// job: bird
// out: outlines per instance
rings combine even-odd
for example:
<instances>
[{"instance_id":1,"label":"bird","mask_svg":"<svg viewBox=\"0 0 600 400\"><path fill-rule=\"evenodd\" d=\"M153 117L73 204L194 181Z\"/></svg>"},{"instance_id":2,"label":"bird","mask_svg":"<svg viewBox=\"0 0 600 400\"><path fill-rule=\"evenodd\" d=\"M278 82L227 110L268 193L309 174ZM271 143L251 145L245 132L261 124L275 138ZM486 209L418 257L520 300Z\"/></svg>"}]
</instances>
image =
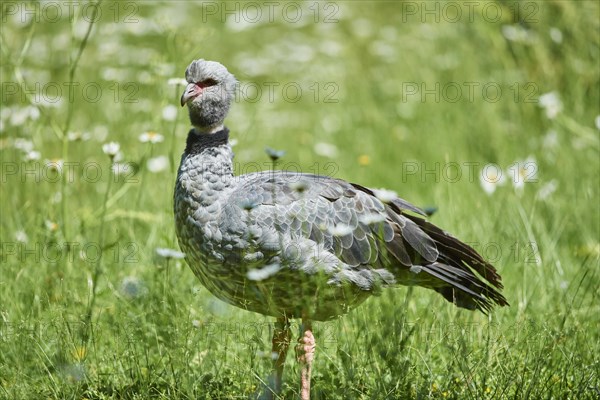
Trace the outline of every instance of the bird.
<instances>
[{"instance_id":1,"label":"bird","mask_svg":"<svg viewBox=\"0 0 600 400\"><path fill-rule=\"evenodd\" d=\"M191 125L177 175L174 193L174 211L176 235L188 265L204 287L220 300L246 310L276 318L272 341L273 364L270 393L280 393L285 360L291 341L291 320L300 319L300 335L296 348L297 360L300 364L300 398L310 399L310 378L316 349L312 322L331 320L349 312L372 296L399 285L424 287L433 290L458 307L488 313L495 306L508 306L500 276L494 267L471 247L427 220L427 213L389 191L371 188L332 177L276 169L235 176L233 168L233 155L225 120L235 96L238 81L223 64L198 58L192 61L185 71L186 87L180 99L181 106L187 106ZM272 150L269 154L274 163L282 155Z\"/></svg>"}]
</instances>

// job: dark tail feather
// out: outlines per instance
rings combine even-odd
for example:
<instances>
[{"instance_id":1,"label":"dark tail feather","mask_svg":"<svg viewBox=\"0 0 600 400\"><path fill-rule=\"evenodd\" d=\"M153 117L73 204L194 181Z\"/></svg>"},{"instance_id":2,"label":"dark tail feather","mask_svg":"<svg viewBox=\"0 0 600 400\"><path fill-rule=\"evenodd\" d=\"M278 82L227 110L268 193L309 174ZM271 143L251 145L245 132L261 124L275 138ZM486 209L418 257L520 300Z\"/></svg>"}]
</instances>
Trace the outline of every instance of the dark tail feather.
<instances>
[{"instance_id":1,"label":"dark tail feather","mask_svg":"<svg viewBox=\"0 0 600 400\"><path fill-rule=\"evenodd\" d=\"M429 274L448 284L443 286L433 288L447 300L462 308L477 309L487 314L495 305L504 306L510 305L500 291L503 287L500 276L492 265L486 261L471 247L423 219L412 215L403 214L418 225L421 229L435 241L440 254L437 262L422 266L423 270Z\"/></svg>"},{"instance_id":2,"label":"dark tail feather","mask_svg":"<svg viewBox=\"0 0 600 400\"><path fill-rule=\"evenodd\" d=\"M435 283L423 285L435 290L451 302L462 308L477 309L485 313L491 310L494 305L507 306L508 302L500 292L502 288L501 278L492 265L484 260L473 248L455 238L441 229L412 213L428 216L428 213L412 205L404 200L397 198L387 204L389 220L397 225L394 229L395 234L393 240L386 243L386 248L393 257L401 265L409 267L415 264L415 260L430 276L435 277ZM353 183L354 187L370 195L375 196L372 190Z\"/></svg>"}]
</instances>

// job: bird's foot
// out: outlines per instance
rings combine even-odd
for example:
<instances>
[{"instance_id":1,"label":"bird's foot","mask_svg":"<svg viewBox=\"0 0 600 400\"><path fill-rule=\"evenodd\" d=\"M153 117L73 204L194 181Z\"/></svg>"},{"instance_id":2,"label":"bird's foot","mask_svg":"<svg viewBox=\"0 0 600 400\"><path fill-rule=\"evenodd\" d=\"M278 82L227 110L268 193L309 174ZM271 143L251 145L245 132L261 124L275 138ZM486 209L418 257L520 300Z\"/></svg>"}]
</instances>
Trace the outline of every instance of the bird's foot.
<instances>
[{"instance_id":1,"label":"bird's foot","mask_svg":"<svg viewBox=\"0 0 600 400\"><path fill-rule=\"evenodd\" d=\"M313 333L309 330L305 330L303 337L300 338L296 347L297 358L299 363L306 364L312 364L314 357L315 350L316 346L315 339Z\"/></svg>"},{"instance_id":2,"label":"bird's foot","mask_svg":"<svg viewBox=\"0 0 600 400\"><path fill-rule=\"evenodd\" d=\"M310 400L310 389L311 371L316 345L314 336L310 328L304 330L303 336L299 339L299 343L296 347L297 358L302 367L301 378L301 400Z\"/></svg>"}]
</instances>

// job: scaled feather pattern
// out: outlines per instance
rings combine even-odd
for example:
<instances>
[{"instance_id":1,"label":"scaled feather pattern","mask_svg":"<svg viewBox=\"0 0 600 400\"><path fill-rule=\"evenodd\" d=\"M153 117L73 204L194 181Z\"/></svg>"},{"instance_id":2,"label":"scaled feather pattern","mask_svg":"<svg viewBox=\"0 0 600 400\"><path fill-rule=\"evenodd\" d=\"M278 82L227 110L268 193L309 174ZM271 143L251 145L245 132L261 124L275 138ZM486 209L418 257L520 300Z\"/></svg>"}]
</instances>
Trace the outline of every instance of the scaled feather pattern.
<instances>
[{"instance_id":1,"label":"scaled feather pattern","mask_svg":"<svg viewBox=\"0 0 600 400\"><path fill-rule=\"evenodd\" d=\"M193 128L189 133L177 177L174 199L176 230L180 245L192 270L208 290L222 300L242 308L282 319L328 320L350 311L370 296L379 294L383 288L400 285L414 285L432 289L457 306L487 312L495 305L509 305L501 293L501 279L495 269L472 248L426 220L426 213L399 197L393 192L373 189L326 176L283 171L270 171L234 176L229 131L223 124L233 97L236 80L220 63L195 60L186 71L187 86L180 103L187 104Z\"/></svg>"}]
</instances>

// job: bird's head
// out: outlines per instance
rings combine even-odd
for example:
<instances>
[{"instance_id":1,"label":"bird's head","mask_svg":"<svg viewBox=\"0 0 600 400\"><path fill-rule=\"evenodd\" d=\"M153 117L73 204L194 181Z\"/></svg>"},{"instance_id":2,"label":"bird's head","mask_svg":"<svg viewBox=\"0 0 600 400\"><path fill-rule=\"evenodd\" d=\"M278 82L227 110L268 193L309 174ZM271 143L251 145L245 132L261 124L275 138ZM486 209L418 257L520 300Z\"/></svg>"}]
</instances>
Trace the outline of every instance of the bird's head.
<instances>
[{"instance_id":1,"label":"bird's head","mask_svg":"<svg viewBox=\"0 0 600 400\"><path fill-rule=\"evenodd\" d=\"M193 61L186 69L185 76L188 84L181 97L181 106L188 105L189 116L192 124L198 133L213 133L223 128L223 123L235 94L235 90L237 82L235 78L224 66L217 62L199 59Z\"/></svg>"}]
</instances>

